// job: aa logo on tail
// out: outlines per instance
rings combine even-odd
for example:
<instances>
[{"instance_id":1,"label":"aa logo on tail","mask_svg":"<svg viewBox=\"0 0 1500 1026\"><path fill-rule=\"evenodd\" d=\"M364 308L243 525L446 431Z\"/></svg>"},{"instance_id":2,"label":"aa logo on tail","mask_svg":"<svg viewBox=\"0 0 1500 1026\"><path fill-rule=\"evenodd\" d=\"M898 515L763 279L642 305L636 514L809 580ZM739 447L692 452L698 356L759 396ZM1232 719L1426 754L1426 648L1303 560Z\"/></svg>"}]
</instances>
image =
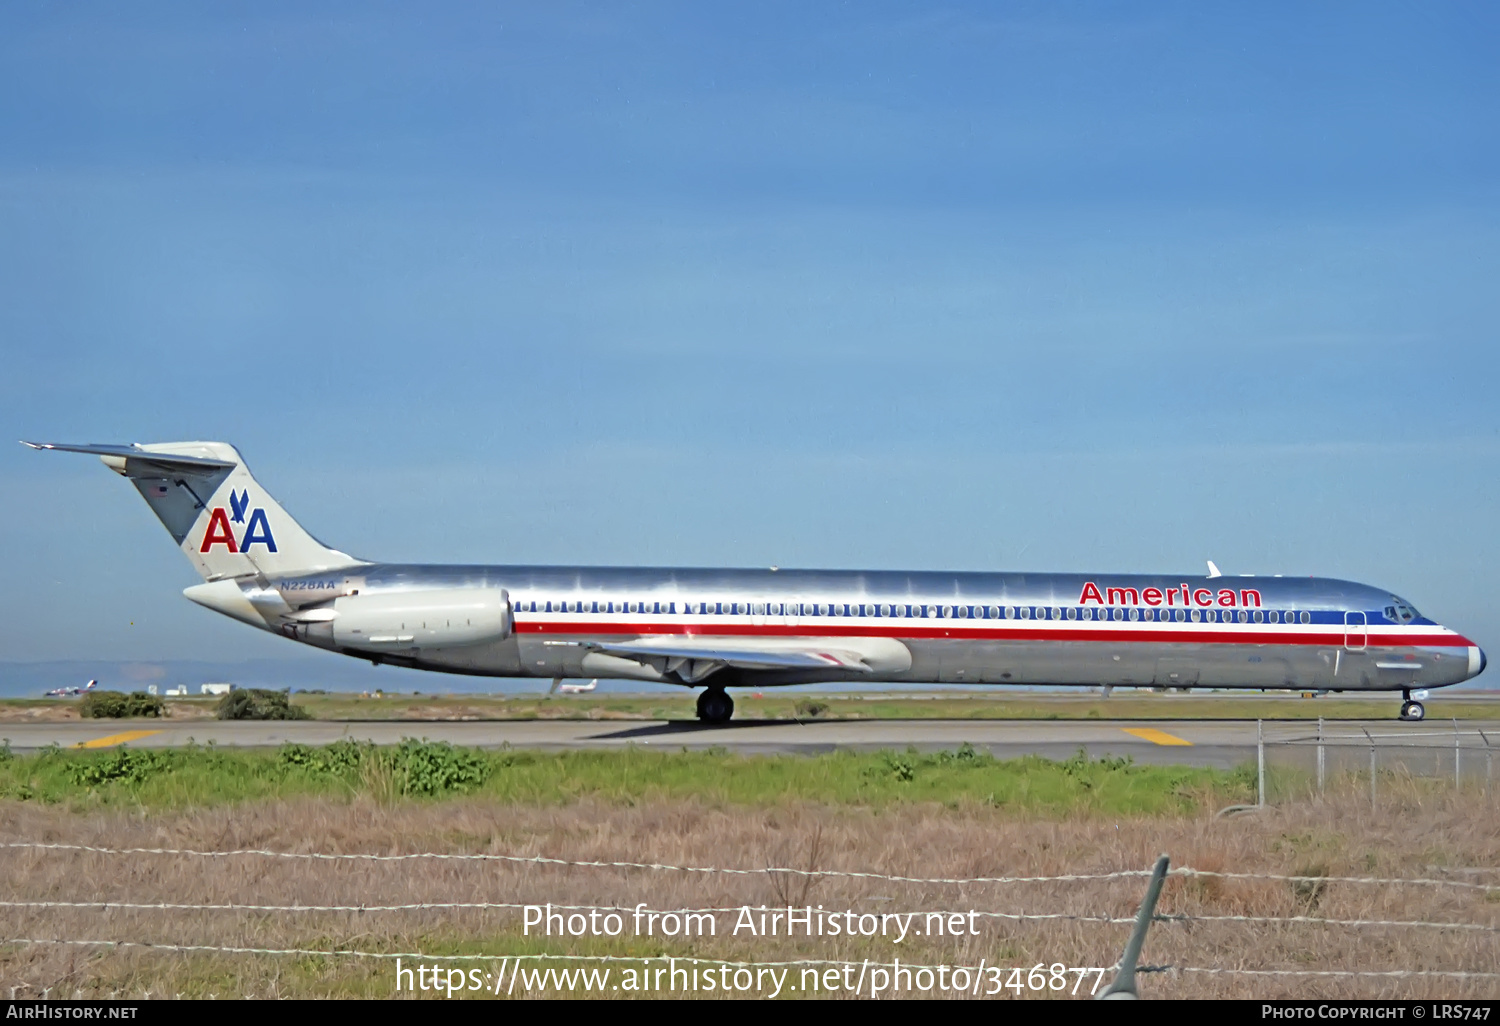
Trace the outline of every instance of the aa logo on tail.
<instances>
[{"instance_id":1,"label":"aa logo on tail","mask_svg":"<svg viewBox=\"0 0 1500 1026\"><path fill-rule=\"evenodd\" d=\"M264 509L259 507L249 510L250 499L248 489L238 492L232 489L229 499L230 511L226 511L221 505L210 510L210 519L200 549L200 553L210 553L214 545L223 544L230 553L248 552L253 545L258 543L266 546L268 552L275 553L277 549ZM249 520L242 536L237 541L231 523L246 524L245 515L249 511Z\"/></svg>"}]
</instances>

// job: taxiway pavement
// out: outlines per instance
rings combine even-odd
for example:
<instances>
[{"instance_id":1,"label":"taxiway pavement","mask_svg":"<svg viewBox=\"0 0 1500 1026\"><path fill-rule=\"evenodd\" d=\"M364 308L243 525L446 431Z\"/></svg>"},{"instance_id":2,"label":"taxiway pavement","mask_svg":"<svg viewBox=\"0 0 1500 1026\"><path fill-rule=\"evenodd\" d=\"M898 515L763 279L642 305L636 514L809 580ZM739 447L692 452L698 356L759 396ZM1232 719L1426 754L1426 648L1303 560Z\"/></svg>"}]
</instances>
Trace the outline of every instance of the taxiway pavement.
<instances>
[{"instance_id":1,"label":"taxiway pavement","mask_svg":"<svg viewBox=\"0 0 1500 1026\"><path fill-rule=\"evenodd\" d=\"M16 752L34 751L53 744L63 748L164 747L211 743L227 747L274 747L290 742L320 746L344 738L387 744L414 737L474 747L510 747L547 750L620 748L629 745L670 749L715 747L746 754L786 753L809 754L839 750L917 749L921 751L952 749L966 742L1001 759L1032 754L1054 759L1070 758L1082 748L1090 758L1131 756L1138 763L1231 767L1256 759L1257 721L935 720L878 719L795 722L740 720L712 727L693 721L571 720L222 722L214 721L15 723L0 725L0 732ZM1328 721L1326 732L1362 741L1366 729L1383 745L1409 743L1442 744L1441 737L1452 737L1452 722L1413 724L1380 719L1375 721ZM1269 743L1315 737L1314 721L1265 721L1263 734Z\"/></svg>"}]
</instances>

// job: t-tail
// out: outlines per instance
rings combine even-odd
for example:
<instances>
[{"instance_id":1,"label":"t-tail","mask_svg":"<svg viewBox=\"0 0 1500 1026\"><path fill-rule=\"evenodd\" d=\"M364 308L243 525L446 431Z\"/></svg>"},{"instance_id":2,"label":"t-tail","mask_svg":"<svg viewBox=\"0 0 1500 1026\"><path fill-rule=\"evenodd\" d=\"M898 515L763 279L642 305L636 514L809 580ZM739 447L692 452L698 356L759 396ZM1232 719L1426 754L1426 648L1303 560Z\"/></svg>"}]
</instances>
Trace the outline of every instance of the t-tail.
<instances>
[{"instance_id":1,"label":"t-tail","mask_svg":"<svg viewBox=\"0 0 1500 1026\"><path fill-rule=\"evenodd\" d=\"M139 445L73 445L24 442L32 448L95 454L110 468L132 482L205 581L292 574L360 565L364 562L322 544L305 531L253 478L236 448L223 442L180 442Z\"/></svg>"}]
</instances>

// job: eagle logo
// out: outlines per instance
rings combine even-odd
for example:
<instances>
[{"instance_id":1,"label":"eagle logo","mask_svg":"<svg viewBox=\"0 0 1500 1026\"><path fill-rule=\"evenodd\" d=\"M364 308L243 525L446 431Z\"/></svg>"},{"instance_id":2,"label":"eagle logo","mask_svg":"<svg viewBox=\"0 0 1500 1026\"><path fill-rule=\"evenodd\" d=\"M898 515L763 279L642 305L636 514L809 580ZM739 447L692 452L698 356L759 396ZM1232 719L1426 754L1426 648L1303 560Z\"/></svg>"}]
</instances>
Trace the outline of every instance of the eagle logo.
<instances>
[{"instance_id":1,"label":"eagle logo","mask_svg":"<svg viewBox=\"0 0 1500 1026\"><path fill-rule=\"evenodd\" d=\"M242 492L231 491L229 499L232 515L232 522L237 523L244 523L244 517L249 505L248 488Z\"/></svg>"}]
</instances>

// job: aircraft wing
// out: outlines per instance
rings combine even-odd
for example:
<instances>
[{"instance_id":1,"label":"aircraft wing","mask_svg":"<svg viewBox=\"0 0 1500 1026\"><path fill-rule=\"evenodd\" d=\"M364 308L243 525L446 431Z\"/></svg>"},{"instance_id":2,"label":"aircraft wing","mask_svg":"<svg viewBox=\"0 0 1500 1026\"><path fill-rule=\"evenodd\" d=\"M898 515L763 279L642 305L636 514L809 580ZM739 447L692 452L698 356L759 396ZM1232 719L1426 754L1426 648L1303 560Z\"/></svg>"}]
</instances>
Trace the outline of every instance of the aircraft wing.
<instances>
[{"instance_id":1,"label":"aircraft wing","mask_svg":"<svg viewBox=\"0 0 1500 1026\"><path fill-rule=\"evenodd\" d=\"M592 650L635 659L656 657L671 660L688 660L754 670L794 669L841 669L869 673L871 669L856 652L816 645L802 646L769 645L729 638L717 637L698 642L680 637L648 638L625 642L591 642L586 645Z\"/></svg>"}]
</instances>

